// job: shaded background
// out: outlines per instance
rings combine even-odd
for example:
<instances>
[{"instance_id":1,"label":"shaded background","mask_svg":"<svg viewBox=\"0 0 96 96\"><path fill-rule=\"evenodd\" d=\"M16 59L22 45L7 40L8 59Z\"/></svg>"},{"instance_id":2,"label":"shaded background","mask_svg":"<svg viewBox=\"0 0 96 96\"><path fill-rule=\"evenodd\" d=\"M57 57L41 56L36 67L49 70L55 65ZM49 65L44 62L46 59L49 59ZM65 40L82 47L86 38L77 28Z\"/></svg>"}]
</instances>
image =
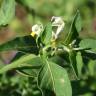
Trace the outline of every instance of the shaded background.
<instances>
[{"instance_id":1,"label":"shaded background","mask_svg":"<svg viewBox=\"0 0 96 96\"><path fill-rule=\"evenodd\" d=\"M80 37L83 38L92 38L96 39L96 0L16 0L16 14L14 18L11 23L7 26L0 29L0 44L2 44L12 39L20 36L21 37L30 34L32 25L37 23L41 22L44 24L50 20L52 16L61 16L64 20L66 22L70 22L75 14L77 9L79 10L82 18L82 30L80 33ZM6 96L7 93L7 96L40 96L40 94L39 91L33 91L36 90L35 84L37 83L32 79L33 80L29 80L29 78L21 76L13 71L11 72L10 72L0 76L0 96ZM95 96L96 90L96 65L93 66L89 65L88 66L88 71L87 73L83 75L81 80L76 82L72 82L73 89L74 93L73 96ZM11 51L9 52L4 52L0 53L0 65L6 64L10 63L10 62L16 53L16 51ZM34 86L32 86L30 85L33 84ZM37 95L38 93L39 95Z\"/></svg>"}]
</instances>

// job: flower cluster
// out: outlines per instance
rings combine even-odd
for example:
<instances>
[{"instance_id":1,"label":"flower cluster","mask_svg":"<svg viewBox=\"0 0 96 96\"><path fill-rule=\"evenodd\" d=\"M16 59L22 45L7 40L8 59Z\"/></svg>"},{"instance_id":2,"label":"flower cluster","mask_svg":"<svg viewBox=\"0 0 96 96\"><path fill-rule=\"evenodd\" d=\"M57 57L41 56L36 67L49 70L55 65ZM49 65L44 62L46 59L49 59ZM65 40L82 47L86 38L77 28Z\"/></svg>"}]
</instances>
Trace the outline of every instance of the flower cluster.
<instances>
[{"instance_id":1,"label":"flower cluster","mask_svg":"<svg viewBox=\"0 0 96 96\"><path fill-rule=\"evenodd\" d=\"M61 17L57 17L53 16L51 19L52 25L52 27L56 27L57 28L56 31L53 31L52 29L52 39L56 39L55 40L57 39L59 34L63 31L65 24L62 18ZM37 24L32 26L32 32L31 34L34 38L35 35L40 36L40 34L43 30L43 25L41 24Z\"/></svg>"}]
</instances>

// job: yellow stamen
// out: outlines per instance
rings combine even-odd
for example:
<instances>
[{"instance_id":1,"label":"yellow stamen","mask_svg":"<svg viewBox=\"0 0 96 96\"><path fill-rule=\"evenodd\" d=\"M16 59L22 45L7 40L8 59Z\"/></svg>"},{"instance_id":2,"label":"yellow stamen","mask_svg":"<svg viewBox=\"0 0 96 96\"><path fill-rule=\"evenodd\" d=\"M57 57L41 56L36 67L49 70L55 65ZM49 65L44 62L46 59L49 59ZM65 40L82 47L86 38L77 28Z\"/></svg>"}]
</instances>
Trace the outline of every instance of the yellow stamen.
<instances>
[{"instance_id":1,"label":"yellow stamen","mask_svg":"<svg viewBox=\"0 0 96 96\"><path fill-rule=\"evenodd\" d=\"M35 37L36 33L35 32L31 32L30 36L31 35L33 37Z\"/></svg>"}]
</instances>

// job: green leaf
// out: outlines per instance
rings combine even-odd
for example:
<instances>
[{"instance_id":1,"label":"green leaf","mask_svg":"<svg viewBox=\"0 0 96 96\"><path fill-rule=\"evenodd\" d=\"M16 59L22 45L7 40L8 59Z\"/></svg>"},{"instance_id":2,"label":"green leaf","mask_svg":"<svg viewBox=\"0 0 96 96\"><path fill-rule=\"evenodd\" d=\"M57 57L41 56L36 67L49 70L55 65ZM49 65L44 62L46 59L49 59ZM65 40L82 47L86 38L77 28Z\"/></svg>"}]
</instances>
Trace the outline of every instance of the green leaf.
<instances>
[{"instance_id":1,"label":"green leaf","mask_svg":"<svg viewBox=\"0 0 96 96\"><path fill-rule=\"evenodd\" d=\"M90 50L85 50L90 53L95 53L96 55L96 48L94 48Z\"/></svg>"},{"instance_id":2,"label":"green leaf","mask_svg":"<svg viewBox=\"0 0 96 96\"><path fill-rule=\"evenodd\" d=\"M66 45L70 44L73 40L77 38L78 35L75 25L76 20L78 16L79 12L77 11L73 19L68 33L65 39L64 44Z\"/></svg>"},{"instance_id":3,"label":"green leaf","mask_svg":"<svg viewBox=\"0 0 96 96\"><path fill-rule=\"evenodd\" d=\"M50 62L46 61L46 63L40 72L38 78L38 83L39 87L43 90L43 92L46 90L53 91L54 94L56 94L56 96L72 96L72 91L71 86L67 73L65 69L58 65L52 62Z\"/></svg>"},{"instance_id":4,"label":"green leaf","mask_svg":"<svg viewBox=\"0 0 96 96\"><path fill-rule=\"evenodd\" d=\"M10 23L13 18L15 15L15 0L3 0L0 8L0 26L2 26Z\"/></svg>"},{"instance_id":5,"label":"green leaf","mask_svg":"<svg viewBox=\"0 0 96 96\"><path fill-rule=\"evenodd\" d=\"M78 14L75 22L75 26L77 30L77 32L80 32L82 28L82 21L80 13L78 11Z\"/></svg>"},{"instance_id":6,"label":"green leaf","mask_svg":"<svg viewBox=\"0 0 96 96\"><path fill-rule=\"evenodd\" d=\"M46 45L50 43L52 36L52 27L51 23L48 23L45 28L42 34L41 38L42 42Z\"/></svg>"},{"instance_id":7,"label":"green leaf","mask_svg":"<svg viewBox=\"0 0 96 96\"><path fill-rule=\"evenodd\" d=\"M81 40L81 42L79 43L79 47L83 49L96 49L96 40L94 39L85 39Z\"/></svg>"},{"instance_id":8,"label":"green leaf","mask_svg":"<svg viewBox=\"0 0 96 96\"><path fill-rule=\"evenodd\" d=\"M82 56L80 52L77 52L76 58L77 64L75 65L77 65L78 77L81 77L82 72L83 64Z\"/></svg>"},{"instance_id":9,"label":"green leaf","mask_svg":"<svg viewBox=\"0 0 96 96\"><path fill-rule=\"evenodd\" d=\"M70 51L69 56L70 66L72 69L74 75L77 80L78 78L78 73L76 61L76 53L74 51Z\"/></svg>"},{"instance_id":10,"label":"green leaf","mask_svg":"<svg viewBox=\"0 0 96 96\"><path fill-rule=\"evenodd\" d=\"M55 56L50 58L49 59L49 60L59 65L64 66L68 65L66 59L64 58L62 58L58 55Z\"/></svg>"},{"instance_id":11,"label":"green leaf","mask_svg":"<svg viewBox=\"0 0 96 96\"><path fill-rule=\"evenodd\" d=\"M24 67L21 67L17 68L17 72L18 72L22 75L30 77L37 77L42 65L42 62L40 57L37 57L33 58L33 59L28 61ZM32 66L31 67L31 65L32 65Z\"/></svg>"},{"instance_id":12,"label":"green leaf","mask_svg":"<svg viewBox=\"0 0 96 96\"><path fill-rule=\"evenodd\" d=\"M40 58L34 55L30 54L29 55L25 55L20 58L17 60L13 62L12 63L5 66L1 68L0 69L0 74L4 73L4 72L14 69L18 68L16 69L20 68L24 68L24 66L26 70L27 67L35 69L41 66L41 62L40 64L41 61L39 59L40 59ZM38 59L39 60L39 64L38 61Z\"/></svg>"},{"instance_id":13,"label":"green leaf","mask_svg":"<svg viewBox=\"0 0 96 96\"><path fill-rule=\"evenodd\" d=\"M0 52L3 51L15 50L22 51L29 52L37 54L38 53L38 49L36 45L36 43L34 39L35 38L33 38L30 36L26 36L22 37L19 37L13 40L7 42L1 45L0 46Z\"/></svg>"}]
</instances>

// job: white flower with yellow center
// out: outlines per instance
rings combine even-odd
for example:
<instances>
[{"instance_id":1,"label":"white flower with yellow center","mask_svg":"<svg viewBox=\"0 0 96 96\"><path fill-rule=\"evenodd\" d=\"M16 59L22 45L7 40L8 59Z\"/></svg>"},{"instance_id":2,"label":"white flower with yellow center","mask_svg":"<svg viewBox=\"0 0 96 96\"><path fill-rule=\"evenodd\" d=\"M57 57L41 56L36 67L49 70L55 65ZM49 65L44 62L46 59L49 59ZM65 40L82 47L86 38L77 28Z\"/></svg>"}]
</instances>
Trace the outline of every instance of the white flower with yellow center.
<instances>
[{"instance_id":1,"label":"white flower with yellow center","mask_svg":"<svg viewBox=\"0 0 96 96\"><path fill-rule=\"evenodd\" d=\"M65 25L65 23L61 17L59 17L53 16L51 20L52 24L52 27L57 29L55 30L57 31L52 31L52 39L53 41L57 39L59 35L63 30ZM40 34L44 29L43 30L43 25L41 24L37 24L32 26L32 31L31 36L34 37L35 35L40 36Z\"/></svg>"},{"instance_id":2,"label":"white flower with yellow center","mask_svg":"<svg viewBox=\"0 0 96 96\"><path fill-rule=\"evenodd\" d=\"M51 20L52 24L53 27L57 27L57 29L55 33L53 30L52 35L52 37L56 40L57 39L59 34L63 31L65 24L65 23L61 17L57 17L53 16Z\"/></svg>"},{"instance_id":3,"label":"white flower with yellow center","mask_svg":"<svg viewBox=\"0 0 96 96\"><path fill-rule=\"evenodd\" d=\"M32 26L32 30L31 35L33 38L35 35L40 36L40 34L43 30L43 25L41 24L36 24Z\"/></svg>"}]
</instances>

